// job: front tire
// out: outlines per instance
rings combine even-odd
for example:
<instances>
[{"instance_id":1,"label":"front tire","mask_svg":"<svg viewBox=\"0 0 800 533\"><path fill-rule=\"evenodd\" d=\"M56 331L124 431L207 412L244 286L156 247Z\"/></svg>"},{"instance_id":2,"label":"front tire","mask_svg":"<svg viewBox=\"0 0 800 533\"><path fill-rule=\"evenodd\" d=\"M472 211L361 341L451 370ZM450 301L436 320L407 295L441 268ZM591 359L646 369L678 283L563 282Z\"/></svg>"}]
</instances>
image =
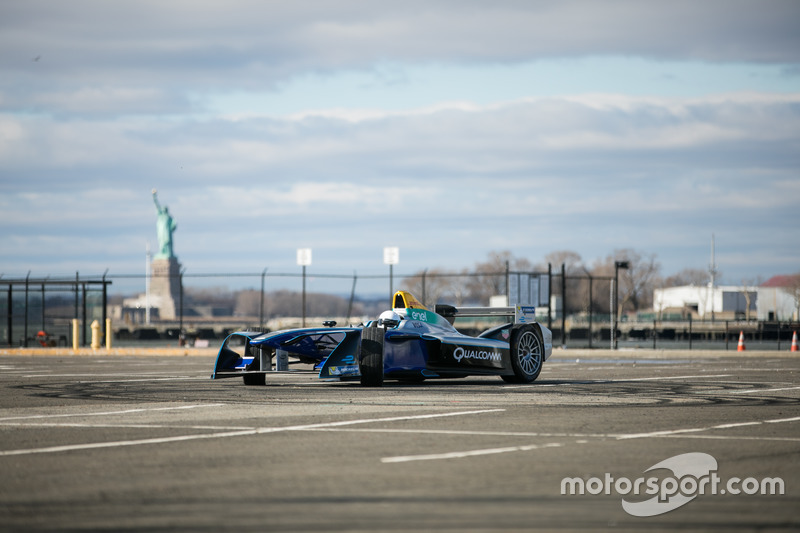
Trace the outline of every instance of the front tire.
<instances>
[{"instance_id":1,"label":"front tire","mask_svg":"<svg viewBox=\"0 0 800 533\"><path fill-rule=\"evenodd\" d=\"M383 385L384 371L384 364L383 359L384 347L385 329L376 327L364 327L361 334L360 357L359 362L361 378L361 385L371 387L379 387Z\"/></svg>"},{"instance_id":2,"label":"front tire","mask_svg":"<svg viewBox=\"0 0 800 533\"><path fill-rule=\"evenodd\" d=\"M531 324L512 327L510 343L510 352L511 364L514 374L513 376L502 376L503 380L510 383L530 383L537 379L541 371L544 360L544 346L540 334Z\"/></svg>"}]
</instances>

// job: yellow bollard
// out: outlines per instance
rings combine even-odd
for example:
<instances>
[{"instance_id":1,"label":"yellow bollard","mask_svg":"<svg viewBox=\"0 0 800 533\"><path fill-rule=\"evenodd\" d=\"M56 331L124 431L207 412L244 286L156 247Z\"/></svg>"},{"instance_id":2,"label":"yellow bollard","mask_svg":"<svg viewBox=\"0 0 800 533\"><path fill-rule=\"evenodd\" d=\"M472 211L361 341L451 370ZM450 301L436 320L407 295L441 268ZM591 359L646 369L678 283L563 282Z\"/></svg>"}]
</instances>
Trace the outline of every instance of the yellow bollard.
<instances>
[{"instance_id":1,"label":"yellow bollard","mask_svg":"<svg viewBox=\"0 0 800 533\"><path fill-rule=\"evenodd\" d=\"M105 341L106 349L109 350L112 348L112 323L110 318L106 318L106 336Z\"/></svg>"},{"instance_id":2,"label":"yellow bollard","mask_svg":"<svg viewBox=\"0 0 800 533\"><path fill-rule=\"evenodd\" d=\"M77 351L79 347L79 319L72 319L72 346L74 351Z\"/></svg>"},{"instance_id":3,"label":"yellow bollard","mask_svg":"<svg viewBox=\"0 0 800 533\"><path fill-rule=\"evenodd\" d=\"M91 348L95 350L100 348L101 344L100 343L100 325L98 321L94 320L90 326L92 331L91 336Z\"/></svg>"}]
</instances>

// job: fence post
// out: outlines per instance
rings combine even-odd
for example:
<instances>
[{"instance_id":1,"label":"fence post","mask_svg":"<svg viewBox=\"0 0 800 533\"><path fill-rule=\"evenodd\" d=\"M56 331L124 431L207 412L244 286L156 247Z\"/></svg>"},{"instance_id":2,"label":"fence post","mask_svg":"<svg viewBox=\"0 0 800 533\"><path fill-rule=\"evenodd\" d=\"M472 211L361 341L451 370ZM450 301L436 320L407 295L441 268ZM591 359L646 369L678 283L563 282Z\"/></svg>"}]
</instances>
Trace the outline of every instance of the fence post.
<instances>
[{"instance_id":1,"label":"fence post","mask_svg":"<svg viewBox=\"0 0 800 533\"><path fill-rule=\"evenodd\" d=\"M566 346L566 309L567 311L566 288L565 263L562 263L561 270L561 290L562 304L561 327L561 332L562 348Z\"/></svg>"},{"instance_id":2,"label":"fence post","mask_svg":"<svg viewBox=\"0 0 800 533\"><path fill-rule=\"evenodd\" d=\"M72 321L72 347L74 351L77 351L79 346L79 320L75 317Z\"/></svg>"},{"instance_id":3,"label":"fence post","mask_svg":"<svg viewBox=\"0 0 800 533\"><path fill-rule=\"evenodd\" d=\"M729 342L729 321L725 319L725 348L726 352L728 350Z\"/></svg>"},{"instance_id":4,"label":"fence post","mask_svg":"<svg viewBox=\"0 0 800 533\"><path fill-rule=\"evenodd\" d=\"M25 285L25 298L24 321L24 331L23 346L27 348L28 346L28 318L29 304L29 284L30 270L26 276Z\"/></svg>"},{"instance_id":5,"label":"fence post","mask_svg":"<svg viewBox=\"0 0 800 533\"><path fill-rule=\"evenodd\" d=\"M656 349L657 329L657 322L655 318L654 317L653 324L653 347L654 351Z\"/></svg>"},{"instance_id":6,"label":"fence post","mask_svg":"<svg viewBox=\"0 0 800 533\"><path fill-rule=\"evenodd\" d=\"M13 344L13 337L12 333L13 319L13 304L12 289L12 285L13 284L9 283L8 288L8 297L7 306L8 312L7 316L8 338L8 344L10 348Z\"/></svg>"},{"instance_id":7,"label":"fence post","mask_svg":"<svg viewBox=\"0 0 800 533\"><path fill-rule=\"evenodd\" d=\"M552 330L552 305L553 301L552 296L552 267L551 263L548 263L548 301L547 305L548 313L547 320L548 318L548 329Z\"/></svg>"}]
</instances>

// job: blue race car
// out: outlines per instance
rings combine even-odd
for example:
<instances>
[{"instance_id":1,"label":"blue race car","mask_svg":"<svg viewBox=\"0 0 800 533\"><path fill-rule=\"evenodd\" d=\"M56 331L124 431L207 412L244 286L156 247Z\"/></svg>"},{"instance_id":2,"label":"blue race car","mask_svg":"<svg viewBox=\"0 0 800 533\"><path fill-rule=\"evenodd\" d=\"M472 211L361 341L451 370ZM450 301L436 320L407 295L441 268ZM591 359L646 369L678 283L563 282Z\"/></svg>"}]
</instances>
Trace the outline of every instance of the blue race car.
<instances>
[{"instance_id":1,"label":"blue race car","mask_svg":"<svg viewBox=\"0 0 800 533\"><path fill-rule=\"evenodd\" d=\"M529 383L538 378L544 362L552 355L552 331L535 321L533 307L521 306L497 308L459 308L447 305L436 305L435 312L429 310L407 291L398 291L393 297L393 307L365 325L354 327L336 327L335 322L326 322L322 328L304 328L265 333L244 331L231 334L221 345L211 379L242 376L246 385L265 385L268 373L288 369L288 358L293 356L299 363L312 363L322 379L359 380L363 386L381 386L385 380L420 381L431 378L453 378L474 375L496 375L510 383ZM455 317L506 316L514 320L491 328L474 337L460 333L453 325Z\"/></svg>"}]
</instances>

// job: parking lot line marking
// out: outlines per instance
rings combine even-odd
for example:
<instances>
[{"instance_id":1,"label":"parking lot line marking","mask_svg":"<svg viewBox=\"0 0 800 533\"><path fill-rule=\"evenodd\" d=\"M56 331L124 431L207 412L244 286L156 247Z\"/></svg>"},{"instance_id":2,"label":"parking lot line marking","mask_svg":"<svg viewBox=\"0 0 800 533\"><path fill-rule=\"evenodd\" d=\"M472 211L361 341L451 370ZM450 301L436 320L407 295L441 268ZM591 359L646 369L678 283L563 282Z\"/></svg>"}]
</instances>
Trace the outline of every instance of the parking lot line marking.
<instances>
[{"instance_id":1,"label":"parking lot line marking","mask_svg":"<svg viewBox=\"0 0 800 533\"><path fill-rule=\"evenodd\" d=\"M570 433L554 433L520 432L486 431L452 430L406 429L380 428L313 428L306 431L333 432L361 432L368 433L419 434L445 435L464 436L488 436L511 437L547 437L551 438L555 437L574 438L616 438L617 434L592 434Z\"/></svg>"},{"instance_id":2,"label":"parking lot line marking","mask_svg":"<svg viewBox=\"0 0 800 533\"><path fill-rule=\"evenodd\" d=\"M316 428L331 427L337 427L360 424L416 420L497 412L502 412L506 409L486 409L482 410L461 411L420 415L413 415L367 419L349 420L334 422L288 426L254 428L240 431L228 431L220 433L198 434L145 439L65 445L26 449L0 451L0 457L45 453L52 453L115 447L170 443L193 440L237 437L289 431L299 431Z\"/></svg>"},{"instance_id":3,"label":"parking lot line marking","mask_svg":"<svg viewBox=\"0 0 800 533\"><path fill-rule=\"evenodd\" d=\"M144 382L174 381L204 381L208 379L207 377L173 376L175 377L161 378L152 378L130 379L102 380L80 380L75 383L82 384L109 383L121 383Z\"/></svg>"},{"instance_id":4,"label":"parking lot line marking","mask_svg":"<svg viewBox=\"0 0 800 533\"><path fill-rule=\"evenodd\" d=\"M773 392L791 390L800 390L800 387L786 387L782 388L762 389L751 389L740 391L732 391L731 394L747 394L756 393Z\"/></svg>"},{"instance_id":5,"label":"parking lot line marking","mask_svg":"<svg viewBox=\"0 0 800 533\"><path fill-rule=\"evenodd\" d=\"M118 373L99 373L95 374L87 373L57 374L46 373L44 374L40 373L32 374L31 371L27 371L20 377L29 378L43 378L41 377L53 378L94 377L92 378L105 377L119 377L124 378L137 377L148 377L167 376L174 375L174 372L170 372L166 371L162 372L150 372ZM208 372L197 372L198 377L202 378L204 375L207 379Z\"/></svg>"},{"instance_id":6,"label":"parking lot line marking","mask_svg":"<svg viewBox=\"0 0 800 533\"><path fill-rule=\"evenodd\" d=\"M568 383L567 384L593 384L616 383L667 380L709 378L731 377L731 374L720 374L712 375L704 374L702 375L670 376L666 376L642 378L623 378L613 379L591 380L570 380L566 378L557 378L550 376L549 379L559 379ZM506 390L511 389L524 388L557 387L563 386L565 383L544 383L540 384L532 383L522 385L506 385L502 387Z\"/></svg>"},{"instance_id":7,"label":"parking lot line marking","mask_svg":"<svg viewBox=\"0 0 800 533\"><path fill-rule=\"evenodd\" d=\"M197 404L181 406L167 407L143 408L138 408L115 411L84 413L68 413L40 415L31 415L10 417L0 418L0 422L15 420L26 420L33 419L56 418L77 417L98 416L104 416L137 413L156 411L181 410L208 407L218 407L226 404L217 403L215 404Z\"/></svg>"},{"instance_id":8,"label":"parking lot line marking","mask_svg":"<svg viewBox=\"0 0 800 533\"><path fill-rule=\"evenodd\" d=\"M170 429L175 430L182 429L221 431L246 430L257 429L251 426L214 426L192 425L158 424L124 424L126 423L114 424L110 423L102 424L51 422L0 422L0 426L9 427L32 428L85 428L89 429L96 428L145 429Z\"/></svg>"},{"instance_id":9,"label":"parking lot line marking","mask_svg":"<svg viewBox=\"0 0 800 533\"><path fill-rule=\"evenodd\" d=\"M251 435L256 434L258 430L251 429L251 430L195 435L187 435L170 437L120 441L91 443L45 447L41 448L10 450L6 451L0 451L0 457L5 456L11 456L72 451L106 448L129 446L151 444L161 444L192 440L216 438L240 436Z\"/></svg>"},{"instance_id":10,"label":"parking lot line marking","mask_svg":"<svg viewBox=\"0 0 800 533\"><path fill-rule=\"evenodd\" d=\"M564 446L562 443L546 443L548 444L515 446L496 448L481 449L462 451L457 451L434 454L413 455L385 457L381 458L381 463L396 463L416 461L436 460L440 460L506 453L558 447Z\"/></svg>"},{"instance_id":11,"label":"parking lot line marking","mask_svg":"<svg viewBox=\"0 0 800 533\"><path fill-rule=\"evenodd\" d=\"M778 423L791 422L800 421L800 417L793 417L791 418L766 420L765 423Z\"/></svg>"},{"instance_id":12,"label":"parking lot line marking","mask_svg":"<svg viewBox=\"0 0 800 533\"><path fill-rule=\"evenodd\" d=\"M666 436L669 438L682 438L697 439L720 440L738 440L761 441L795 442L800 442L800 438L788 437L770 437L748 436L736 436L714 435L678 435L674 436Z\"/></svg>"},{"instance_id":13,"label":"parking lot line marking","mask_svg":"<svg viewBox=\"0 0 800 533\"><path fill-rule=\"evenodd\" d=\"M664 430L646 433L630 434L616 436L617 440L622 440L655 437L663 437L683 434L686 433L696 433L708 431L716 429L727 429L737 427L760 425L766 423L783 423L800 421L800 417L792 417L794 418L764 420L758 421L753 421L737 423L730 423L704 427L679 429L675 430Z\"/></svg>"}]
</instances>

